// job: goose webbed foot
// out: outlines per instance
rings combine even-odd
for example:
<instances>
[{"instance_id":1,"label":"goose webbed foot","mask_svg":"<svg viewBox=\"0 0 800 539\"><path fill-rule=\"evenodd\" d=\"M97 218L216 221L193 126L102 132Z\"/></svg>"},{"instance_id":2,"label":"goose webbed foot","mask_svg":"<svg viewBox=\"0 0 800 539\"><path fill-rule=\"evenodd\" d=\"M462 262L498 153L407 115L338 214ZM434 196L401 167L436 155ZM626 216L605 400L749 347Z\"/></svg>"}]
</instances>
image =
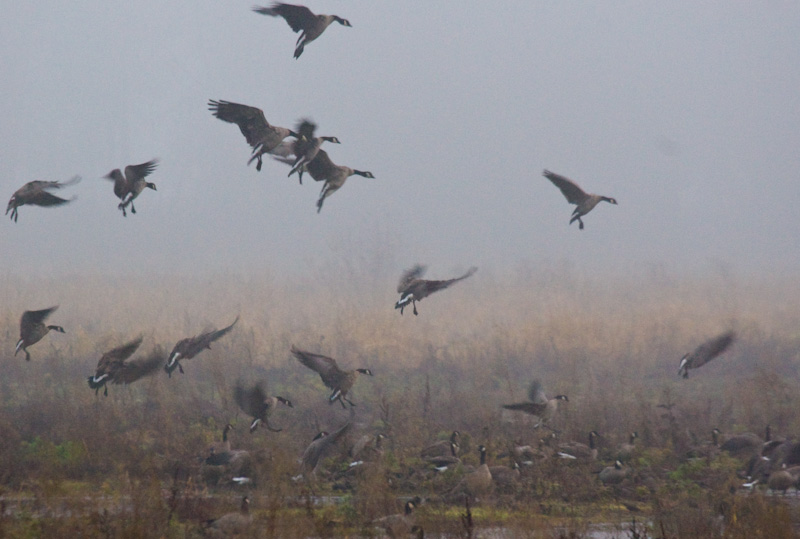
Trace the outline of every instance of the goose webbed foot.
<instances>
[{"instance_id":1,"label":"goose webbed foot","mask_svg":"<svg viewBox=\"0 0 800 539\"><path fill-rule=\"evenodd\" d=\"M104 397L107 397L108 396L107 385L104 385Z\"/></svg>"},{"instance_id":2,"label":"goose webbed foot","mask_svg":"<svg viewBox=\"0 0 800 539\"><path fill-rule=\"evenodd\" d=\"M418 312L416 308L415 301L413 304L413 313L416 317L418 314Z\"/></svg>"},{"instance_id":3,"label":"goose webbed foot","mask_svg":"<svg viewBox=\"0 0 800 539\"><path fill-rule=\"evenodd\" d=\"M177 363L179 371L181 374L185 374L181 364L179 362Z\"/></svg>"},{"instance_id":4,"label":"goose webbed foot","mask_svg":"<svg viewBox=\"0 0 800 539\"><path fill-rule=\"evenodd\" d=\"M579 225L579 229L582 230L584 229L584 224L582 220L580 219L578 219Z\"/></svg>"},{"instance_id":5,"label":"goose webbed foot","mask_svg":"<svg viewBox=\"0 0 800 539\"><path fill-rule=\"evenodd\" d=\"M136 212L135 207L132 202L131 205L131 213L135 214Z\"/></svg>"},{"instance_id":6,"label":"goose webbed foot","mask_svg":"<svg viewBox=\"0 0 800 539\"><path fill-rule=\"evenodd\" d=\"M262 159L260 156L257 159L256 171L261 171L262 165Z\"/></svg>"}]
</instances>

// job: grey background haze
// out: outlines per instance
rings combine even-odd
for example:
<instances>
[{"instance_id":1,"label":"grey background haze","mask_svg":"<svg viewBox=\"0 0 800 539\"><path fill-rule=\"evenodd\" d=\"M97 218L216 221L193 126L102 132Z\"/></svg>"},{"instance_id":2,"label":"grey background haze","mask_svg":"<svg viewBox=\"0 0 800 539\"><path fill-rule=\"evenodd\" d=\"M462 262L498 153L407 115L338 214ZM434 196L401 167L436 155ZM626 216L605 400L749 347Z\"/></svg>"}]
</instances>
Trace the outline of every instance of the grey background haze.
<instances>
[{"instance_id":1,"label":"grey background haze","mask_svg":"<svg viewBox=\"0 0 800 539\"><path fill-rule=\"evenodd\" d=\"M0 180L4 202L25 182L83 176L83 182L60 193L79 197L71 205L53 209L21 207L18 224L4 219L0 236L0 270L5 274L135 273L300 272L343 258L378 260L396 273L418 261L430 264L434 279L471 266L500 270L529 260L539 264L568 263L594 273L626 274L654 265L691 273L721 266L750 273L797 272L800 252L800 98L800 5L795 2L432 2L316 1L306 4L317 13L335 13L350 20L352 29L334 24L295 61L292 56L296 36L283 20L252 13L250 2L77 1L18 3L0 19L1 71ZM337 135L343 143L326 148L334 162L375 173L375 180L355 176L315 214L315 203L321 184L286 177L289 168L268 158L261 173L246 165L250 150L236 126L216 120L207 109L208 99L222 99L261 107L270 123L290 127L303 116L316 120L320 134ZM150 179L159 187L137 199L138 214L123 219L105 173L155 157L162 162ZM588 191L618 198L619 206L602 204L585 218L586 230L567 225L573 208L541 174L544 168L569 176Z\"/></svg>"}]
</instances>

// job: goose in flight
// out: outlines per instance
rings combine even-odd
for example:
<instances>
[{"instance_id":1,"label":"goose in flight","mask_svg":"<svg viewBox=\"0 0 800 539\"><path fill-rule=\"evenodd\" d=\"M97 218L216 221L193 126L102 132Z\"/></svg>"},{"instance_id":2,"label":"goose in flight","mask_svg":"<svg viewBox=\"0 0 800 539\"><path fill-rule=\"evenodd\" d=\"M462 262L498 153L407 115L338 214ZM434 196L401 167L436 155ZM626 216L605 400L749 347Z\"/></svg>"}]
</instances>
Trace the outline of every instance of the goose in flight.
<instances>
[{"instance_id":1,"label":"goose in flight","mask_svg":"<svg viewBox=\"0 0 800 539\"><path fill-rule=\"evenodd\" d=\"M582 189L572 180L564 176L551 172L548 170L544 170L543 175L559 188L569 203L577 206L573 212L570 224L577 220L579 223L579 229L584 229L584 224L581 218L589 212L602 201L606 201L612 204L617 205L616 199L609 197L588 193Z\"/></svg>"},{"instance_id":2,"label":"goose in flight","mask_svg":"<svg viewBox=\"0 0 800 539\"><path fill-rule=\"evenodd\" d=\"M25 205L35 205L43 207L58 206L71 202L74 199L66 199L56 196L49 192L51 189L58 189L78 183L81 179L80 176L76 176L65 182L53 181L32 181L25 184L13 194L8 203L6 214L11 213L10 219L17 222L18 216L18 212L17 207Z\"/></svg>"},{"instance_id":3,"label":"goose in flight","mask_svg":"<svg viewBox=\"0 0 800 539\"><path fill-rule=\"evenodd\" d=\"M352 26L348 20L335 15L314 14L310 9L304 6L279 3L274 3L271 7L253 6L253 11L265 15L284 18L294 33L300 32L294 53L294 58L298 59L303 52L305 46L319 37L334 21L346 27Z\"/></svg>"}]
</instances>

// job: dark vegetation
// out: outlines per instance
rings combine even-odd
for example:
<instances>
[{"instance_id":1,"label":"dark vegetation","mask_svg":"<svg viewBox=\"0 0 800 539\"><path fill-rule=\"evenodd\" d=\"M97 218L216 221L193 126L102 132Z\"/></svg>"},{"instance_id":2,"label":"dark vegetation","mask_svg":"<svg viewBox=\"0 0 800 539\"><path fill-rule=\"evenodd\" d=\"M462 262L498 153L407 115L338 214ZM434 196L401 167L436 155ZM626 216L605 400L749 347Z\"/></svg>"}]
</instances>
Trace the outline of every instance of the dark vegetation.
<instances>
[{"instance_id":1,"label":"dark vegetation","mask_svg":"<svg viewBox=\"0 0 800 539\"><path fill-rule=\"evenodd\" d=\"M322 275L283 282L267 277L113 279L68 277L51 282L10 278L0 282L4 300L0 320L0 495L2 499L1 537L202 537L204 521L238 509L243 493L250 495L253 524L244 537L381 536L370 520L401 511L405 500L419 495L424 501L413 513L427 536L487 536L492 529L512 530L514 536L583 537L597 524L611 523L620 537L792 537L799 513L791 489L788 497L741 490L743 462L721 453L687 460L686 451L708 443L715 426L725 434L749 431L761 434L769 423L774 433L787 437L799 435L800 306L795 288L779 283L733 283L731 278L679 280L656 274L641 282L588 279L569 269L520 271L502 278L485 271L459 287L426 301L419 317L398 316L393 281L340 268L341 279ZM522 468L520 481L464 502L440 502L438 498L461 480L463 468L437 473L419 457L421 448L459 429L463 465L478 465L478 445L488 447L488 465L512 463L505 455L516 442L537 446L551 431L531 428L536 420L500 409L501 403L522 400L532 377L540 378L549 394L569 395L552 424L559 432L555 443L585 440L590 429L600 432L598 461L586 462L541 458ZM228 324L237 314L242 318L232 331L168 378L163 371L128 386L111 386L108 397L98 396L85 383L103 352L142 333L144 351L160 345L167 351L181 338ZM291 480L299 471L298 459L317 432L337 429L349 414L326 400L330 391L288 352L293 345L336 358L342 368L369 367L375 376L361 378L351 391L357 405L354 428L318 468L316 484ZM289 397L295 408L278 407L271 419L284 430L248 432L249 420L232 397L236 381L266 381L268 394ZM31 362L13 356L21 311L57 304L66 334L49 335L30 348ZM235 486L225 472L211 470L202 462L229 422L231 448L250 450L249 485ZM737 330L738 340L726 354L681 380L677 373L679 359L705 339L729 328ZM385 433L383 458L357 472L348 471L347 450L360 435ZM639 434L626 481L613 487L601 485L596 472L614 462L616 448L635 430Z\"/></svg>"}]
</instances>

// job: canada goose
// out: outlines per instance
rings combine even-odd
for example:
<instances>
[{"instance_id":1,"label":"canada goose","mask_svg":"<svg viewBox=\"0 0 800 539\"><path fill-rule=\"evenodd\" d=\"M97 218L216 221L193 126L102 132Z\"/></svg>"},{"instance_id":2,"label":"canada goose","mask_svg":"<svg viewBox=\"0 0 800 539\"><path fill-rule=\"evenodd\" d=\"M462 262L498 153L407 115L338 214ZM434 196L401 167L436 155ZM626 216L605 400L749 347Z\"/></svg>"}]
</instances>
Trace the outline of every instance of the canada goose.
<instances>
[{"instance_id":1,"label":"canada goose","mask_svg":"<svg viewBox=\"0 0 800 539\"><path fill-rule=\"evenodd\" d=\"M216 519L206 521L206 536L215 537L231 537L246 532L252 523L252 517L249 512L250 501L248 496L243 496L239 511L228 513Z\"/></svg>"},{"instance_id":2,"label":"canada goose","mask_svg":"<svg viewBox=\"0 0 800 539\"><path fill-rule=\"evenodd\" d=\"M415 533L416 524L416 520L413 513L414 509L422 502L418 496L404 503L404 512L386 516L373 520L371 524L376 527L383 529L389 537L394 538L406 537L411 533Z\"/></svg>"},{"instance_id":3,"label":"canada goose","mask_svg":"<svg viewBox=\"0 0 800 539\"><path fill-rule=\"evenodd\" d=\"M558 445L559 449L557 455L562 458L586 460L596 460L598 452L595 441L599 434L594 430L589 432L588 437L589 442L588 445L578 442L569 442Z\"/></svg>"},{"instance_id":4,"label":"canada goose","mask_svg":"<svg viewBox=\"0 0 800 539\"><path fill-rule=\"evenodd\" d=\"M761 448L764 442L759 436L753 433L747 432L728 437L720 446L720 449L727 452L733 456L739 458L748 458L756 454L760 454Z\"/></svg>"},{"instance_id":5,"label":"canada goose","mask_svg":"<svg viewBox=\"0 0 800 539\"><path fill-rule=\"evenodd\" d=\"M54 306L46 309L35 311L25 311L20 320L20 338L16 345L15 357L20 350L25 351L26 361L30 361L30 355L26 348L41 340L50 330L65 333L64 327L53 325L45 325L44 322L59 306Z\"/></svg>"},{"instance_id":6,"label":"canada goose","mask_svg":"<svg viewBox=\"0 0 800 539\"><path fill-rule=\"evenodd\" d=\"M489 468L486 462L486 450L485 446L481 445L477 448L480 454L480 465L473 471L465 475L461 480L445 497L451 499L460 495L466 495L474 497L487 491L492 487L492 476Z\"/></svg>"},{"instance_id":7,"label":"canada goose","mask_svg":"<svg viewBox=\"0 0 800 539\"><path fill-rule=\"evenodd\" d=\"M617 459L624 463L631 459L636 450L635 441L638 437L638 432L635 431L630 434L628 442L620 445L617 452Z\"/></svg>"},{"instance_id":8,"label":"canada goose","mask_svg":"<svg viewBox=\"0 0 800 539\"><path fill-rule=\"evenodd\" d=\"M316 124L306 119L300 122L296 128L301 137L291 144L291 151L295 156L292 166L288 176L298 173L299 183L302 184L302 176L307 164L311 162L317 155L323 142L327 141L333 143L340 144L339 138L332 136L315 137Z\"/></svg>"},{"instance_id":9,"label":"canada goose","mask_svg":"<svg viewBox=\"0 0 800 539\"><path fill-rule=\"evenodd\" d=\"M169 356L166 364L164 368L170 377L172 372L177 368L181 374L185 373L179 360L187 359L191 359L206 349L210 349L211 344L225 335L230 332L239 319L238 315L232 324L220 330L211 330L190 338L185 338L176 343Z\"/></svg>"},{"instance_id":10,"label":"canada goose","mask_svg":"<svg viewBox=\"0 0 800 539\"><path fill-rule=\"evenodd\" d=\"M335 431L329 434L324 431L320 433L316 436L305 450L301 458L301 466L302 476L307 478L311 477L315 477L316 470L320 460L337 441L348 432L351 427L355 412L351 407L348 419L345 424Z\"/></svg>"},{"instance_id":11,"label":"canada goose","mask_svg":"<svg viewBox=\"0 0 800 539\"><path fill-rule=\"evenodd\" d=\"M426 280L421 278L427 270L427 267L419 264L403 272L397 288L397 292L402 295L395 305L395 309L399 309L402 316L404 308L411 302L413 309L413 314L417 316L416 302L421 300L433 293L446 288L473 275L479 268L472 266L466 273L459 277L447 280Z\"/></svg>"},{"instance_id":12,"label":"canada goose","mask_svg":"<svg viewBox=\"0 0 800 539\"><path fill-rule=\"evenodd\" d=\"M222 441L214 443L209 447L209 454L218 456L231 451L231 446L230 442L228 438L228 434L234 427L229 423L224 426L222 433Z\"/></svg>"},{"instance_id":13,"label":"canada goose","mask_svg":"<svg viewBox=\"0 0 800 539\"><path fill-rule=\"evenodd\" d=\"M689 369L696 369L707 363L721 354L732 344L735 338L735 332L729 331L703 343L692 352L686 354L681 358L679 366L679 375L687 380Z\"/></svg>"},{"instance_id":14,"label":"canada goose","mask_svg":"<svg viewBox=\"0 0 800 539\"><path fill-rule=\"evenodd\" d=\"M324 181L317 204L317 214L321 211L325 199L343 186L348 178L353 175L359 175L368 178L375 178L371 172L357 170L344 166L337 165L331 161L327 153L320 148L315 158L311 161L305 164L305 168L315 181Z\"/></svg>"},{"instance_id":15,"label":"canada goose","mask_svg":"<svg viewBox=\"0 0 800 539\"><path fill-rule=\"evenodd\" d=\"M126 207L130 204L132 213L136 213L135 207L132 202L146 188L157 190L155 184L144 180L156 169L158 162L157 158L141 164L126 166L124 177L120 169L114 169L103 178L114 181L114 193L121 201L117 207L122 211L123 216L127 216Z\"/></svg>"},{"instance_id":16,"label":"canada goose","mask_svg":"<svg viewBox=\"0 0 800 539\"><path fill-rule=\"evenodd\" d=\"M236 385L234 391L234 398L238 405L245 413L254 418L249 429L252 434L261 423L269 430L273 432L280 432L282 428L273 428L269 423L269 417L273 412L279 403L292 408L293 404L287 399L283 397L277 396L268 397L262 381L249 388L245 388L240 380Z\"/></svg>"},{"instance_id":17,"label":"canada goose","mask_svg":"<svg viewBox=\"0 0 800 539\"><path fill-rule=\"evenodd\" d=\"M154 374L163 360L164 352L161 347L156 347L149 355L128 361L129 357L137 350L142 341L142 336L132 341L105 353L98 362L95 376L88 376L88 383L90 388L95 390L97 395L101 386L104 388L104 396L107 396L107 383L118 384L129 384L143 377Z\"/></svg>"},{"instance_id":18,"label":"canada goose","mask_svg":"<svg viewBox=\"0 0 800 539\"><path fill-rule=\"evenodd\" d=\"M347 394L353 386L357 378L358 374L362 374L372 376L373 374L369 368L360 368L348 371L341 370L334 359L318 354L302 351L292 345L291 353L305 366L319 374L324 384L333 391L329 398L329 404L338 400L344 409L346 408L345 401L352 406L356 406L352 401L347 398Z\"/></svg>"},{"instance_id":19,"label":"canada goose","mask_svg":"<svg viewBox=\"0 0 800 539\"><path fill-rule=\"evenodd\" d=\"M539 420L534 428L544 425L545 427L552 420L558 409L558 405L559 401L570 401L566 395L557 395L549 400L544 392L540 380L535 380L531 382L528 391L528 397L529 401L518 403L501 405L503 408L511 410L520 411L538 418Z\"/></svg>"},{"instance_id":20,"label":"canada goose","mask_svg":"<svg viewBox=\"0 0 800 539\"><path fill-rule=\"evenodd\" d=\"M423 457L446 456L450 456L452 452L452 446L455 445L455 452L457 455L459 448L459 444L460 432L456 430L453 430L448 440L440 440L429 445L422 449L420 455Z\"/></svg>"},{"instance_id":21,"label":"canada goose","mask_svg":"<svg viewBox=\"0 0 800 539\"><path fill-rule=\"evenodd\" d=\"M379 432L377 435L365 434L360 437L353 445L350 451L350 455L354 460L369 461L379 459L383 454L383 442L385 435Z\"/></svg>"},{"instance_id":22,"label":"canada goose","mask_svg":"<svg viewBox=\"0 0 800 539\"><path fill-rule=\"evenodd\" d=\"M443 471L452 465L459 464L461 461L458 456L458 447L457 443L450 441L452 442L447 442L449 452L446 454L423 456L422 460L434 466L439 471Z\"/></svg>"},{"instance_id":23,"label":"canada goose","mask_svg":"<svg viewBox=\"0 0 800 539\"><path fill-rule=\"evenodd\" d=\"M606 467L599 472L599 480L605 485L616 485L622 482L627 477L627 471L619 460L616 460L613 466Z\"/></svg>"},{"instance_id":24,"label":"canada goose","mask_svg":"<svg viewBox=\"0 0 800 539\"><path fill-rule=\"evenodd\" d=\"M782 469L770 473L767 484L769 489L773 491L782 491L784 496L785 496L788 489L796 486L798 478L788 471L785 465L783 465Z\"/></svg>"},{"instance_id":25,"label":"canada goose","mask_svg":"<svg viewBox=\"0 0 800 539\"><path fill-rule=\"evenodd\" d=\"M543 175L551 181L555 186L559 188L569 203L577 205L573 212L570 224L577 220L579 223L579 229L584 229L584 224L581 218L592 210L596 205L602 201L606 201L612 204L617 205L616 199L599 195L586 193L573 181L566 177L544 169Z\"/></svg>"},{"instance_id":26,"label":"canada goose","mask_svg":"<svg viewBox=\"0 0 800 539\"><path fill-rule=\"evenodd\" d=\"M223 121L237 124L248 143L253 149L248 165L254 160L257 160L256 170L260 171L262 167L262 154L270 153L287 137L291 136L299 138L298 134L289 129L272 125L267 121L262 110L258 108L222 100L209 100L209 109L214 116Z\"/></svg>"},{"instance_id":27,"label":"canada goose","mask_svg":"<svg viewBox=\"0 0 800 539\"><path fill-rule=\"evenodd\" d=\"M325 30L331 24L335 21L344 26L348 27L352 26L349 21L336 15L314 14L311 10L304 6L279 3L275 3L270 7L253 6L253 11L265 15L283 17L295 33L301 32L296 44L294 55L295 59L299 58L303 51L305 45L317 39Z\"/></svg>"},{"instance_id":28,"label":"canada goose","mask_svg":"<svg viewBox=\"0 0 800 539\"><path fill-rule=\"evenodd\" d=\"M519 464L515 461L514 461L511 466L497 465L489 467L493 483L501 490L506 491L513 489L521 477Z\"/></svg>"},{"instance_id":29,"label":"canada goose","mask_svg":"<svg viewBox=\"0 0 800 539\"><path fill-rule=\"evenodd\" d=\"M18 217L18 207L24 205L35 205L44 207L64 205L73 199L64 199L47 192L52 189L58 189L78 183L81 179L80 176L76 176L65 182L53 181L32 181L27 183L13 193L7 205L6 215L11 211L10 219L17 223Z\"/></svg>"}]
</instances>

